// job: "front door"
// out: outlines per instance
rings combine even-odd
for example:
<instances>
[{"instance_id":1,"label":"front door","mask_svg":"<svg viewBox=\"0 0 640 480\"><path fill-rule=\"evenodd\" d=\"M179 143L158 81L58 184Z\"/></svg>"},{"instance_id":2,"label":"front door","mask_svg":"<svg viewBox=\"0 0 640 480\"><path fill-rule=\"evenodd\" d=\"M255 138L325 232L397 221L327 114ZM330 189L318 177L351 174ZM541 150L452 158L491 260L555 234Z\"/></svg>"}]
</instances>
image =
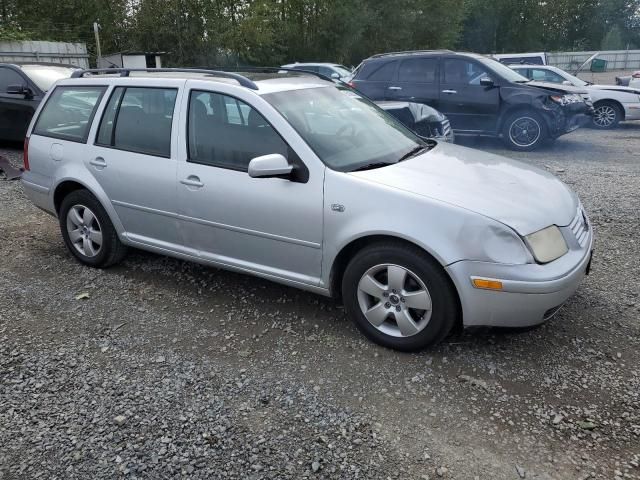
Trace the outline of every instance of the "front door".
<instances>
[{"instance_id":1,"label":"front door","mask_svg":"<svg viewBox=\"0 0 640 480\"><path fill-rule=\"evenodd\" d=\"M130 86L120 87L113 89L104 111L96 137L86 161L87 167L106 193L118 215L130 240L142 244L170 250L180 249L182 245L177 227L176 196L175 184L177 163L172 145L172 127L178 88L158 88Z\"/></svg>"},{"instance_id":2,"label":"front door","mask_svg":"<svg viewBox=\"0 0 640 480\"><path fill-rule=\"evenodd\" d=\"M472 59L464 58L445 58L441 60L440 77L439 110L449 118L453 129L460 133L495 133L497 128L497 122L500 105L499 86L484 86L479 83L483 77L492 78L487 70L478 62Z\"/></svg>"},{"instance_id":3,"label":"front door","mask_svg":"<svg viewBox=\"0 0 640 480\"><path fill-rule=\"evenodd\" d=\"M179 163L177 184L181 230L185 247L206 260L271 277L283 278L300 283L317 285L319 281L322 255L323 170L310 173L294 152L260 113L242 100L226 94L201 90L191 90L188 95L187 126L187 160ZM252 158L273 153L283 154L295 168L294 179L272 178L251 178L248 174L248 164Z\"/></svg>"},{"instance_id":4,"label":"front door","mask_svg":"<svg viewBox=\"0 0 640 480\"><path fill-rule=\"evenodd\" d=\"M35 97L23 94L9 93L7 90L9 86L28 86L28 82L16 71L7 67L0 67L0 140L20 141L24 140L26 132L33 114L39 103L42 97Z\"/></svg>"}]
</instances>

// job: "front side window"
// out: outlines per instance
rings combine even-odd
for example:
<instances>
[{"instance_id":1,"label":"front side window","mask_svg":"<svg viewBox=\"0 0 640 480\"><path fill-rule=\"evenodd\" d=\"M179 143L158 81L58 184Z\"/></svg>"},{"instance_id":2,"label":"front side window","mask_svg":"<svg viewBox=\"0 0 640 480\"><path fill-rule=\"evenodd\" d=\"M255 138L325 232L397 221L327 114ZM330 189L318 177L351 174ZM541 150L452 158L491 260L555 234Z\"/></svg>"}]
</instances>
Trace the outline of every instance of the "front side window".
<instances>
[{"instance_id":1,"label":"front side window","mask_svg":"<svg viewBox=\"0 0 640 480\"><path fill-rule=\"evenodd\" d=\"M370 81L391 81L396 67L397 61L392 61L388 62L382 62L368 63L363 65L361 73L357 77Z\"/></svg>"},{"instance_id":2,"label":"front side window","mask_svg":"<svg viewBox=\"0 0 640 480\"><path fill-rule=\"evenodd\" d=\"M13 70L9 68L4 67L0 67L0 94L6 93L9 86L18 85L27 85L23 77Z\"/></svg>"},{"instance_id":3,"label":"front side window","mask_svg":"<svg viewBox=\"0 0 640 480\"><path fill-rule=\"evenodd\" d=\"M533 68L535 69L531 69L531 78L536 81L540 81L556 83L562 83L565 79L555 72L547 70L541 69L537 69Z\"/></svg>"},{"instance_id":4,"label":"front side window","mask_svg":"<svg viewBox=\"0 0 640 480\"><path fill-rule=\"evenodd\" d=\"M251 159L264 155L278 153L288 157L288 146L269 123L254 109L244 102L233 97L217 93L193 90L190 95L188 119L188 144L189 156L188 161L197 163L246 172Z\"/></svg>"},{"instance_id":5,"label":"front side window","mask_svg":"<svg viewBox=\"0 0 640 480\"><path fill-rule=\"evenodd\" d=\"M350 171L370 165L393 163L398 161L410 152L424 145L420 139L397 120L351 89L336 86L300 89L267 94L262 96L282 114L324 163L333 169L340 171Z\"/></svg>"},{"instance_id":6,"label":"front side window","mask_svg":"<svg viewBox=\"0 0 640 480\"><path fill-rule=\"evenodd\" d=\"M445 84L460 85L480 85L481 78L485 77L490 78L488 71L478 63L464 59L445 59L443 63L443 79Z\"/></svg>"},{"instance_id":7,"label":"front side window","mask_svg":"<svg viewBox=\"0 0 640 480\"><path fill-rule=\"evenodd\" d=\"M401 61L398 72L398 81L403 82L430 83L434 83L438 59L416 58L412 58Z\"/></svg>"},{"instance_id":8,"label":"front side window","mask_svg":"<svg viewBox=\"0 0 640 480\"><path fill-rule=\"evenodd\" d=\"M93 116L100 99L105 91L106 87L63 86L55 88L39 116L33 131L34 134L85 143Z\"/></svg>"},{"instance_id":9,"label":"front side window","mask_svg":"<svg viewBox=\"0 0 640 480\"><path fill-rule=\"evenodd\" d=\"M134 87L116 87L105 109L96 140L96 144L139 153L165 157L170 157L172 123L177 89Z\"/></svg>"}]
</instances>

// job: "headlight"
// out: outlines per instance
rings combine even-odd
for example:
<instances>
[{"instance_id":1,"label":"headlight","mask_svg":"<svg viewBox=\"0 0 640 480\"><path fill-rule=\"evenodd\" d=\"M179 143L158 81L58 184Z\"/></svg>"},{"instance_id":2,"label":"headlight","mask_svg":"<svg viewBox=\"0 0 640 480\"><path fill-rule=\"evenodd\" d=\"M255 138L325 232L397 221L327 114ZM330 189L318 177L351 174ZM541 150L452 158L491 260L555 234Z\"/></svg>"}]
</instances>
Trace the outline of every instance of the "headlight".
<instances>
[{"instance_id":1,"label":"headlight","mask_svg":"<svg viewBox=\"0 0 640 480\"><path fill-rule=\"evenodd\" d=\"M550 96L551 100L563 106L571 104L583 102L582 97L576 94L566 94L564 95L554 95Z\"/></svg>"},{"instance_id":2,"label":"headlight","mask_svg":"<svg viewBox=\"0 0 640 480\"><path fill-rule=\"evenodd\" d=\"M528 246L537 262L542 263L548 263L564 255L569 250L562 234L557 226L553 225L526 236L525 239Z\"/></svg>"}]
</instances>

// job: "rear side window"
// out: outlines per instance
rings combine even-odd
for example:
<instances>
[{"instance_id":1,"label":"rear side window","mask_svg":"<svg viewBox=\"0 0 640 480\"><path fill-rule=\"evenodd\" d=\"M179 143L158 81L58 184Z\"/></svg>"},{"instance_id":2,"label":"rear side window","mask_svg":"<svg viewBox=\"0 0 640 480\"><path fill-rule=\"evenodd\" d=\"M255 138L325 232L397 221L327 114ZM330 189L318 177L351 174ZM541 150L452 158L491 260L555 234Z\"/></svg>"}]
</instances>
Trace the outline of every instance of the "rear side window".
<instances>
[{"instance_id":1,"label":"rear side window","mask_svg":"<svg viewBox=\"0 0 640 480\"><path fill-rule=\"evenodd\" d=\"M401 61L398 73L398 81L403 82L434 83L438 61L437 59L417 58L412 58Z\"/></svg>"},{"instance_id":2,"label":"rear side window","mask_svg":"<svg viewBox=\"0 0 640 480\"><path fill-rule=\"evenodd\" d=\"M391 81L395 71L397 61L393 61L389 62L382 62L368 63L363 65L358 76L361 79L371 81Z\"/></svg>"},{"instance_id":3,"label":"rear side window","mask_svg":"<svg viewBox=\"0 0 640 480\"><path fill-rule=\"evenodd\" d=\"M34 134L66 140L84 143L87 138L89 129L98 104L107 87L62 86L55 88L39 116L33 132Z\"/></svg>"},{"instance_id":4,"label":"rear side window","mask_svg":"<svg viewBox=\"0 0 640 480\"><path fill-rule=\"evenodd\" d=\"M96 140L96 144L123 150L163 157L170 157L172 121L177 93L177 89L173 89L137 87L116 87L105 109Z\"/></svg>"},{"instance_id":5,"label":"rear side window","mask_svg":"<svg viewBox=\"0 0 640 480\"><path fill-rule=\"evenodd\" d=\"M266 120L254 109L244 102L229 96L211 92L191 91L188 118L188 140L189 162L197 163L246 172L251 159L264 155L278 153L288 157L288 146Z\"/></svg>"}]
</instances>

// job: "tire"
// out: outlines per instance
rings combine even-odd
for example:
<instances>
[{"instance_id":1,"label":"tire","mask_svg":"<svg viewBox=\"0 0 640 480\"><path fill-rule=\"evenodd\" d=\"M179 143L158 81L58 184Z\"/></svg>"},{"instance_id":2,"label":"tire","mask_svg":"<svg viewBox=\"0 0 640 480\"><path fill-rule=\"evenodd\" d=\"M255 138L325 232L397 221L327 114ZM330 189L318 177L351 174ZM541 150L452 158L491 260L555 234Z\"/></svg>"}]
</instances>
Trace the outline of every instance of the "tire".
<instances>
[{"instance_id":1,"label":"tire","mask_svg":"<svg viewBox=\"0 0 640 480\"><path fill-rule=\"evenodd\" d=\"M81 263L88 266L98 268L106 268L119 262L126 256L127 248L119 239L117 233L106 211L97 199L88 190L76 190L67 195L62 202L59 213L59 222L62 235L66 246L70 253Z\"/></svg>"},{"instance_id":2,"label":"tire","mask_svg":"<svg viewBox=\"0 0 640 480\"><path fill-rule=\"evenodd\" d=\"M598 102L594 105L594 114L592 118L592 125L594 128L604 130L616 128L621 120L623 115L622 110L618 104L608 101L604 101Z\"/></svg>"},{"instance_id":3,"label":"tire","mask_svg":"<svg viewBox=\"0 0 640 480\"><path fill-rule=\"evenodd\" d=\"M509 148L516 151L531 151L536 149L543 145L548 137L546 124L543 118L537 112L524 110L509 114L503 125L502 132L504 141Z\"/></svg>"},{"instance_id":4,"label":"tire","mask_svg":"<svg viewBox=\"0 0 640 480\"><path fill-rule=\"evenodd\" d=\"M343 276L342 285L343 300L346 312L363 334L377 344L400 351L415 351L440 342L449 334L459 318L458 298L450 280L441 266L427 254L417 247L399 242L387 242L372 245L358 252L349 263Z\"/></svg>"}]
</instances>

